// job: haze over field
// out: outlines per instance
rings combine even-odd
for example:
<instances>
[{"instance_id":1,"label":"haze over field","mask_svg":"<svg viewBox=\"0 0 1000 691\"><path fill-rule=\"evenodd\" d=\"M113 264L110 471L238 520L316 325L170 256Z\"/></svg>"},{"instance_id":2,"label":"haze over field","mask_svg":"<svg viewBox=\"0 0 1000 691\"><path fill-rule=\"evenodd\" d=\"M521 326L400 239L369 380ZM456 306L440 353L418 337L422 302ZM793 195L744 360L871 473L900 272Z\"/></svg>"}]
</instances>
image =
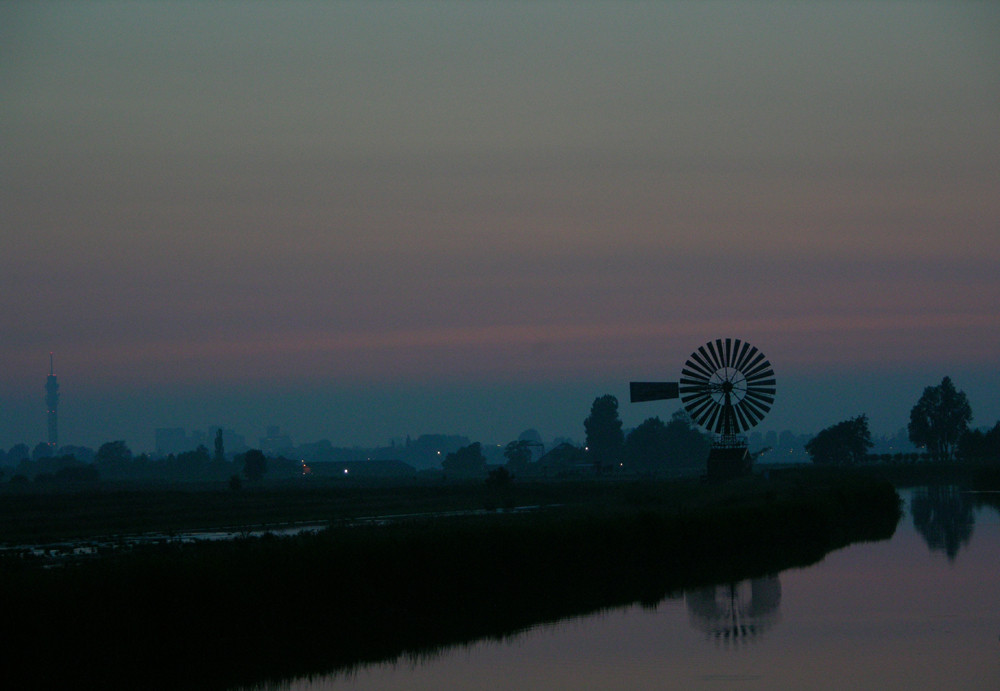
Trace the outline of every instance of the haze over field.
<instances>
[{"instance_id":1,"label":"haze over field","mask_svg":"<svg viewBox=\"0 0 1000 691\"><path fill-rule=\"evenodd\" d=\"M379 444L408 433L445 432L505 443L527 427L577 438L594 397L616 394L626 428L654 414L666 419L680 403L627 404L629 379L675 379L692 349L718 336L746 339L765 352L777 372L778 397L762 428L811 431L865 412L876 435L902 428L923 388L949 375L968 395L978 426L1000 419L1000 5L993 2L773 2L171 2L3 3L0 7L0 363L0 446L45 439L44 383L52 350L61 386L60 443L93 445L122 437L138 449L151 448L153 428L226 426L254 439L278 423L299 442L327 438L340 445Z\"/></svg>"}]
</instances>

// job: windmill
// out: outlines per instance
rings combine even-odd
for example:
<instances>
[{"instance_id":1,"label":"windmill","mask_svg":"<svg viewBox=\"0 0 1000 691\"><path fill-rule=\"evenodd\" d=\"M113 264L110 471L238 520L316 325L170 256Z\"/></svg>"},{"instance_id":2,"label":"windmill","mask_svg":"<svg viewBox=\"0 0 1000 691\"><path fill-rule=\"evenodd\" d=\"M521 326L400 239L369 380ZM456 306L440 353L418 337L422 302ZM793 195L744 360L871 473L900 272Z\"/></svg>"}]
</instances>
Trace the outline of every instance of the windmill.
<instances>
[{"instance_id":1,"label":"windmill","mask_svg":"<svg viewBox=\"0 0 1000 691\"><path fill-rule=\"evenodd\" d=\"M630 382L630 399L632 403L680 398L685 409L696 423L713 434L713 442L708 461L708 475L710 479L723 479L748 472L752 462L743 433L760 422L773 405L775 391L774 371L764 354L754 346L739 339L726 338L710 341L693 352L685 363L678 382Z\"/></svg>"}]
</instances>

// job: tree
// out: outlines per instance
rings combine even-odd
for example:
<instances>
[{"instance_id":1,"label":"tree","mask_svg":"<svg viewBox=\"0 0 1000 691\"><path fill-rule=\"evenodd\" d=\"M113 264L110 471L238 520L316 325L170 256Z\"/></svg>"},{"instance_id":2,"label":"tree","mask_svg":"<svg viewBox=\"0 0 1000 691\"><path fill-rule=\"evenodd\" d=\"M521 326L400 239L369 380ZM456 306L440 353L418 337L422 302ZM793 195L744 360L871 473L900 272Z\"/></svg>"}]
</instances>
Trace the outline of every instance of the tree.
<instances>
[{"instance_id":1,"label":"tree","mask_svg":"<svg viewBox=\"0 0 1000 691\"><path fill-rule=\"evenodd\" d=\"M624 436L622 430L622 423L619 416L617 398L611 395L605 395L594 399L590 414L584 421L587 449L595 468L599 472L603 467L616 465L619 461L624 441Z\"/></svg>"},{"instance_id":2,"label":"tree","mask_svg":"<svg viewBox=\"0 0 1000 691\"><path fill-rule=\"evenodd\" d=\"M666 426L667 442L670 448L671 461L673 465L684 467L700 466L705 463L712 445L712 438L697 427L686 410L681 409L675 412Z\"/></svg>"},{"instance_id":3,"label":"tree","mask_svg":"<svg viewBox=\"0 0 1000 691\"><path fill-rule=\"evenodd\" d=\"M814 463L833 465L853 465L862 463L869 449L873 446L866 415L860 415L822 430L804 446Z\"/></svg>"},{"instance_id":4,"label":"tree","mask_svg":"<svg viewBox=\"0 0 1000 691\"><path fill-rule=\"evenodd\" d=\"M1000 462L1000 422L997 422L992 428L986 431L980 430L969 430L964 433L958 442L957 456L962 462L996 463Z\"/></svg>"},{"instance_id":5,"label":"tree","mask_svg":"<svg viewBox=\"0 0 1000 691\"><path fill-rule=\"evenodd\" d=\"M532 460L532 454L531 447L533 442L522 439L509 442L504 449L504 456L509 467L516 473L522 472Z\"/></svg>"},{"instance_id":6,"label":"tree","mask_svg":"<svg viewBox=\"0 0 1000 691\"><path fill-rule=\"evenodd\" d=\"M207 471L210 459L208 449L203 445L199 444L196 449L180 453L175 457L173 463L170 464L178 475L192 478L203 474Z\"/></svg>"},{"instance_id":7,"label":"tree","mask_svg":"<svg viewBox=\"0 0 1000 691\"><path fill-rule=\"evenodd\" d=\"M123 439L104 443L100 446L94 457L94 463L99 467L101 475L107 477L133 476L137 470L134 468L132 452Z\"/></svg>"},{"instance_id":8,"label":"tree","mask_svg":"<svg viewBox=\"0 0 1000 691\"><path fill-rule=\"evenodd\" d=\"M267 470L267 459L261 450L257 449L251 449L243 454L243 473L251 483L259 483L262 479Z\"/></svg>"},{"instance_id":9,"label":"tree","mask_svg":"<svg viewBox=\"0 0 1000 691\"><path fill-rule=\"evenodd\" d=\"M474 477L480 477L485 474L486 459L482 452L481 445L478 441L447 454L442 463L442 467L447 474L455 476Z\"/></svg>"},{"instance_id":10,"label":"tree","mask_svg":"<svg viewBox=\"0 0 1000 691\"><path fill-rule=\"evenodd\" d=\"M556 473L564 473L573 471L576 467L585 463L586 458L582 449L568 442L563 442L558 444L539 458L538 465L542 472L547 474L550 470Z\"/></svg>"},{"instance_id":11,"label":"tree","mask_svg":"<svg viewBox=\"0 0 1000 691\"><path fill-rule=\"evenodd\" d=\"M937 461L952 461L958 443L972 419L972 412L965 393L957 390L949 377L945 376L940 385L926 388L917 403L911 410L909 424L907 428L911 442L918 446L926 447L931 459Z\"/></svg>"},{"instance_id":12,"label":"tree","mask_svg":"<svg viewBox=\"0 0 1000 691\"><path fill-rule=\"evenodd\" d=\"M23 443L18 443L11 447L7 454L7 462L12 465L16 465L22 461L30 459L31 453L29 447Z\"/></svg>"},{"instance_id":13,"label":"tree","mask_svg":"<svg viewBox=\"0 0 1000 691\"><path fill-rule=\"evenodd\" d=\"M627 467L639 472L661 472L669 468L692 468L703 465L707 459L711 444L711 439L697 428L686 411L678 410L672 416L670 422L664 424L659 417L650 418L631 431L626 437L622 454Z\"/></svg>"},{"instance_id":14,"label":"tree","mask_svg":"<svg viewBox=\"0 0 1000 691\"><path fill-rule=\"evenodd\" d=\"M632 471L646 473L653 473L663 469L670 451L666 426L657 416L647 419L634 429L629 432L624 441L622 455L625 466Z\"/></svg>"},{"instance_id":15,"label":"tree","mask_svg":"<svg viewBox=\"0 0 1000 691\"><path fill-rule=\"evenodd\" d=\"M123 439L102 444L95 455L94 461L98 464L115 466L125 464L132 460L132 453Z\"/></svg>"}]
</instances>

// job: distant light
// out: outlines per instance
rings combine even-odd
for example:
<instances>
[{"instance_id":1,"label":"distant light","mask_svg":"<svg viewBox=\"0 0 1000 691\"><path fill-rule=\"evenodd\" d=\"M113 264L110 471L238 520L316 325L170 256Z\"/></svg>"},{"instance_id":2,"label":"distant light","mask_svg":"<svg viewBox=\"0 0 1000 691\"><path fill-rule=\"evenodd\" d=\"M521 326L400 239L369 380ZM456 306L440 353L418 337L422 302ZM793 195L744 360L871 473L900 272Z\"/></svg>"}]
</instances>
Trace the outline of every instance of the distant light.
<instances>
[{"instance_id":1,"label":"distant light","mask_svg":"<svg viewBox=\"0 0 1000 691\"><path fill-rule=\"evenodd\" d=\"M344 471L344 473L345 475L349 473L349 469L345 468Z\"/></svg>"}]
</instances>

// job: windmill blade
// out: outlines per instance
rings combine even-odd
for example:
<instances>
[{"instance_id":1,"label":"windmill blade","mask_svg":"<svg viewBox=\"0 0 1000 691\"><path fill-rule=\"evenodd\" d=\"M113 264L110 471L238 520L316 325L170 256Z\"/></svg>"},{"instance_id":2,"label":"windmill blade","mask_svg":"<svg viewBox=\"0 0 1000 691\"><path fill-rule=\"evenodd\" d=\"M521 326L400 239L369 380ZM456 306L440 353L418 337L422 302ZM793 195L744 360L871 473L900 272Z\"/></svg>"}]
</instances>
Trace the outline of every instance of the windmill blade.
<instances>
[{"instance_id":1,"label":"windmill blade","mask_svg":"<svg viewBox=\"0 0 1000 691\"><path fill-rule=\"evenodd\" d=\"M694 416L697 413L701 411L704 406L716 403L708 393L702 393L691 396L683 397L682 401L686 410Z\"/></svg>"},{"instance_id":2,"label":"windmill blade","mask_svg":"<svg viewBox=\"0 0 1000 691\"><path fill-rule=\"evenodd\" d=\"M710 341L706 345L713 359L712 361L716 366L716 370L723 369L724 366L719 352L716 347L716 344ZM718 342L719 345L721 345L721 338Z\"/></svg>"},{"instance_id":3,"label":"windmill blade","mask_svg":"<svg viewBox=\"0 0 1000 691\"><path fill-rule=\"evenodd\" d=\"M774 399L773 396L762 394L755 392L747 392L742 401L748 401L757 406L768 410L773 403Z\"/></svg>"},{"instance_id":4,"label":"windmill blade","mask_svg":"<svg viewBox=\"0 0 1000 691\"><path fill-rule=\"evenodd\" d=\"M736 367L742 371L747 371L747 365L759 355L760 351L754 346L747 343L746 346L745 352L741 354L741 357Z\"/></svg>"},{"instance_id":5,"label":"windmill blade","mask_svg":"<svg viewBox=\"0 0 1000 691\"><path fill-rule=\"evenodd\" d=\"M722 408L720 405L716 404L709 409L704 426L709 430L717 433L717 426L721 420L721 415L720 415Z\"/></svg>"},{"instance_id":6,"label":"windmill blade","mask_svg":"<svg viewBox=\"0 0 1000 691\"><path fill-rule=\"evenodd\" d=\"M718 405L711 397L707 397L699 401L693 402L690 406L686 406L686 409L694 420L700 425L706 426L706 422Z\"/></svg>"},{"instance_id":7,"label":"windmill blade","mask_svg":"<svg viewBox=\"0 0 1000 691\"><path fill-rule=\"evenodd\" d=\"M750 422L748 428L757 424L763 417L766 411L759 409L761 407L745 398L739 403L742 410Z\"/></svg>"},{"instance_id":8,"label":"windmill blade","mask_svg":"<svg viewBox=\"0 0 1000 691\"><path fill-rule=\"evenodd\" d=\"M732 367L733 359L732 343L732 339L726 337L725 342L725 365L728 367Z\"/></svg>"},{"instance_id":9,"label":"windmill blade","mask_svg":"<svg viewBox=\"0 0 1000 691\"><path fill-rule=\"evenodd\" d=\"M641 402L659 400L675 399L679 397L679 386L677 382L630 382L630 402Z\"/></svg>"},{"instance_id":10,"label":"windmill blade","mask_svg":"<svg viewBox=\"0 0 1000 691\"><path fill-rule=\"evenodd\" d=\"M755 371L760 366L762 362L766 365L768 364L766 359L763 353L757 351L753 356L749 357L747 362L741 367L741 371L748 374Z\"/></svg>"},{"instance_id":11,"label":"windmill blade","mask_svg":"<svg viewBox=\"0 0 1000 691\"><path fill-rule=\"evenodd\" d=\"M773 387L776 383L772 370L747 379L748 386L753 387Z\"/></svg>"},{"instance_id":12,"label":"windmill blade","mask_svg":"<svg viewBox=\"0 0 1000 691\"><path fill-rule=\"evenodd\" d=\"M736 339L736 347L741 349L733 364L734 368L738 370L742 370L742 365L748 358L752 352L757 349L746 342L742 342L742 347L740 347L740 340Z\"/></svg>"},{"instance_id":13,"label":"windmill blade","mask_svg":"<svg viewBox=\"0 0 1000 691\"><path fill-rule=\"evenodd\" d=\"M718 354L720 363L723 368L728 367L728 360L726 356L723 339L716 339L716 350Z\"/></svg>"},{"instance_id":14,"label":"windmill blade","mask_svg":"<svg viewBox=\"0 0 1000 691\"><path fill-rule=\"evenodd\" d=\"M775 389L772 387L766 387L748 386L746 391L744 397L762 398L772 401L775 394Z\"/></svg>"},{"instance_id":15,"label":"windmill blade","mask_svg":"<svg viewBox=\"0 0 1000 691\"><path fill-rule=\"evenodd\" d=\"M773 375L773 371L769 362L765 358L764 361L751 368L746 371L746 376L749 378L753 377L753 378Z\"/></svg>"},{"instance_id":16,"label":"windmill blade","mask_svg":"<svg viewBox=\"0 0 1000 691\"><path fill-rule=\"evenodd\" d=\"M746 413L753 421L751 426L756 425L764 416L766 412L766 409L762 409L756 404L751 402L747 399L745 399L740 403Z\"/></svg>"},{"instance_id":17,"label":"windmill blade","mask_svg":"<svg viewBox=\"0 0 1000 691\"><path fill-rule=\"evenodd\" d=\"M698 363L709 376L718 369L710 364L710 359L702 346L702 348L699 348L700 354L697 352L692 353L688 362L694 361Z\"/></svg>"},{"instance_id":18,"label":"windmill blade","mask_svg":"<svg viewBox=\"0 0 1000 691\"><path fill-rule=\"evenodd\" d=\"M689 379L695 379L706 382L713 377L711 372L707 372L692 362L689 361L681 370L681 380L685 377Z\"/></svg>"},{"instance_id":19,"label":"windmill blade","mask_svg":"<svg viewBox=\"0 0 1000 691\"><path fill-rule=\"evenodd\" d=\"M705 378L691 378L681 377L679 384L680 393L696 391L708 391L710 387L709 379Z\"/></svg>"},{"instance_id":20,"label":"windmill blade","mask_svg":"<svg viewBox=\"0 0 1000 691\"><path fill-rule=\"evenodd\" d=\"M733 410L739 422L741 429L737 431L747 430L755 424L755 422L748 422L748 417L745 413L741 402L733 406Z\"/></svg>"},{"instance_id":21,"label":"windmill blade","mask_svg":"<svg viewBox=\"0 0 1000 691\"><path fill-rule=\"evenodd\" d=\"M707 380L713 374L714 370L705 367L697 363L690 358L685 364L684 368L682 368L682 373L697 377L703 377Z\"/></svg>"}]
</instances>

